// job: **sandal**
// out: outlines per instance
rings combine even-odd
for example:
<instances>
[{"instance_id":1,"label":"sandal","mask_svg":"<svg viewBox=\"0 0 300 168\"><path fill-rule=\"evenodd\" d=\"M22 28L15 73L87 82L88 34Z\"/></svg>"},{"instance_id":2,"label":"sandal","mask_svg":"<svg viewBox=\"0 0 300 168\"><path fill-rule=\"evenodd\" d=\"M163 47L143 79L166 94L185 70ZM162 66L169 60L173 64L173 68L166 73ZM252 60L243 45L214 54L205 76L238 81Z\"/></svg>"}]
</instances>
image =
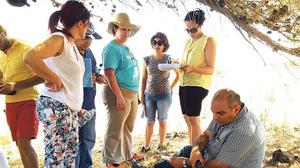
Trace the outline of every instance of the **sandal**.
<instances>
[{"instance_id":1,"label":"sandal","mask_svg":"<svg viewBox=\"0 0 300 168\"><path fill-rule=\"evenodd\" d=\"M144 155L135 153L132 157L132 159L139 160L140 160L144 158Z\"/></svg>"},{"instance_id":2,"label":"sandal","mask_svg":"<svg viewBox=\"0 0 300 168\"><path fill-rule=\"evenodd\" d=\"M162 151L166 151L167 150L167 146L161 145L160 144L157 148L157 150L161 152Z\"/></svg>"},{"instance_id":3,"label":"sandal","mask_svg":"<svg viewBox=\"0 0 300 168\"><path fill-rule=\"evenodd\" d=\"M143 153L146 153L152 149L150 147L146 148L147 147L143 146L140 151Z\"/></svg>"}]
</instances>

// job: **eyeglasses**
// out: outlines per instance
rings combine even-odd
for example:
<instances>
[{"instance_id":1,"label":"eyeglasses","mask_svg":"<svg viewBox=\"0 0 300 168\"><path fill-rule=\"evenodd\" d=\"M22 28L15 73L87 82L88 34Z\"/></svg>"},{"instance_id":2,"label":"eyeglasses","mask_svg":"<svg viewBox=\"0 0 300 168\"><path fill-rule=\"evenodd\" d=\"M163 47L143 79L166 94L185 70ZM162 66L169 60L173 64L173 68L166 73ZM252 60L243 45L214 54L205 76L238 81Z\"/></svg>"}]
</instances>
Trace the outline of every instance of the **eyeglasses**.
<instances>
[{"instance_id":1,"label":"eyeglasses","mask_svg":"<svg viewBox=\"0 0 300 168\"><path fill-rule=\"evenodd\" d=\"M197 32L197 28L195 26L194 28L188 29L186 29L187 33L192 33L193 34Z\"/></svg>"},{"instance_id":2,"label":"eyeglasses","mask_svg":"<svg viewBox=\"0 0 300 168\"><path fill-rule=\"evenodd\" d=\"M153 46L158 45L159 46L163 45L163 44L162 40L153 40L152 44Z\"/></svg>"}]
</instances>

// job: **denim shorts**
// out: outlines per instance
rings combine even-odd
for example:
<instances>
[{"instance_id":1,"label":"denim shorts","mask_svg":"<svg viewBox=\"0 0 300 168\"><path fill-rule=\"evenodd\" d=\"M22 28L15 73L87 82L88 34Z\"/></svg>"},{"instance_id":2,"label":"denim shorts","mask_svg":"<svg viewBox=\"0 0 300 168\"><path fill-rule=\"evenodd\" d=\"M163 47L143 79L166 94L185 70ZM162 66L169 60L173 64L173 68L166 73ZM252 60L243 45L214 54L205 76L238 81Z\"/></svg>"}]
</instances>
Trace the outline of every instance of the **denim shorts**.
<instances>
[{"instance_id":1,"label":"denim shorts","mask_svg":"<svg viewBox=\"0 0 300 168\"><path fill-rule=\"evenodd\" d=\"M172 101L172 93L170 92L159 95L156 95L148 93L145 93L145 110L148 123L149 122L155 123L156 114L156 110L157 112L157 117L159 121L166 121L168 116L168 111Z\"/></svg>"}]
</instances>

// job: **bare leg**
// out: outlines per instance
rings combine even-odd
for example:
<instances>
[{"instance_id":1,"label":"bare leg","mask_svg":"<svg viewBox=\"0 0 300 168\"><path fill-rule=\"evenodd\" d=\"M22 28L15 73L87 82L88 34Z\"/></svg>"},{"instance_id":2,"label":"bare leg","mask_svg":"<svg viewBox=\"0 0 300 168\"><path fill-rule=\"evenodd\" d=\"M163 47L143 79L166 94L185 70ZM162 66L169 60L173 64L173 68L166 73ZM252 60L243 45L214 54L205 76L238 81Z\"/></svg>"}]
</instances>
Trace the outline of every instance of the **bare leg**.
<instances>
[{"instance_id":1,"label":"bare leg","mask_svg":"<svg viewBox=\"0 0 300 168\"><path fill-rule=\"evenodd\" d=\"M150 145L151 139L153 132L154 123L148 122L147 122L145 134L145 143L144 145L147 149Z\"/></svg>"},{"instance_id":2,"label":"bare leg","mask_svg":"<svg viewBox=\"0 0 300 168\"><path fill-rule=\"evenodd\" d=\"M29 166L26 165L26 163L27 163L25 158L26 158L25 154L20 150L18 145L18 141L16 141L16 146L18 147L21 159L22 163L24 168Z\"/></svg>"},{"instance_id":3,"label":"bare leg","mask_svg":"<svg viewBox=\"0 0 300 168\"><path fill-rule=\"evenodd\" d=\"M38 168L38 162L37 155L31 144L31 139L25 138L20 138L22 139L18 139L17 144L18 148L20 152L22 162L24 166L24 168Z\"/></svg>"},{"instance_id":4,"label":"bare leg","mask_svg":"<svg viewBox=\"0 0 300 168\"><path fill-rule=\"evenodd\" d=\"M166 136L167 128L167 123L165 121L161 121L160 123L159 121L159 131L160 139L159 146L163 146L164 145L164 141Z\"/></svg>"},{"instance_id":5,"label":"bare leg","mask_svg":"<svg viewBox=\"0 0 300 168\"><path fill-rule=\"evenodd\" d=\"M192 143L192 135L191 124L189 120L189 117L187 115L183 115L185 121L187 126L188 130L189 141L190 145L194 145Z\"/></svg>"},{"instance_id":6,"label":"bare leg","mask_svg":"<svg viewBox=\"0 0 300 168\"><path fill-rule=\"evenodd\" d=\"M191 144L194 144L199 137L201 133L200 122L200 117L198 116L191 116L193 117L189 117L189 119L191 126L191 136L192 134L191 138L192 136L191 141L192 139L191 143L192 142Z\"/></svg>"}]
</instances>

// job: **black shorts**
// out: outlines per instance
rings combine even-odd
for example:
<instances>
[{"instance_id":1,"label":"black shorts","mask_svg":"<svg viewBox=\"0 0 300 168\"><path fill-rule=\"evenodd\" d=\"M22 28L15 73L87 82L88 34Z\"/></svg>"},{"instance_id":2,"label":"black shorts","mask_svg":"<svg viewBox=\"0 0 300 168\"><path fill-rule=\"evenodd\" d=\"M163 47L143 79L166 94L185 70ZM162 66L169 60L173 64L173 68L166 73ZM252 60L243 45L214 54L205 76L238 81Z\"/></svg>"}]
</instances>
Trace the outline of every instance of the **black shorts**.
<instances>
[{"instance_id":1,"label":"black shorts","mask_svg":"<svg viewBox=\"0 0 300 168\"><path fill-rule=\"evenodd\" d=\"M182 113L182 114L186 114L188 116L199 116L201 111L202 106L202 102L204 98L208 95L208 90L205 89L201 87L193 86L180 86L179 91L180 102Z\"/></svg>"}]
</instances>

